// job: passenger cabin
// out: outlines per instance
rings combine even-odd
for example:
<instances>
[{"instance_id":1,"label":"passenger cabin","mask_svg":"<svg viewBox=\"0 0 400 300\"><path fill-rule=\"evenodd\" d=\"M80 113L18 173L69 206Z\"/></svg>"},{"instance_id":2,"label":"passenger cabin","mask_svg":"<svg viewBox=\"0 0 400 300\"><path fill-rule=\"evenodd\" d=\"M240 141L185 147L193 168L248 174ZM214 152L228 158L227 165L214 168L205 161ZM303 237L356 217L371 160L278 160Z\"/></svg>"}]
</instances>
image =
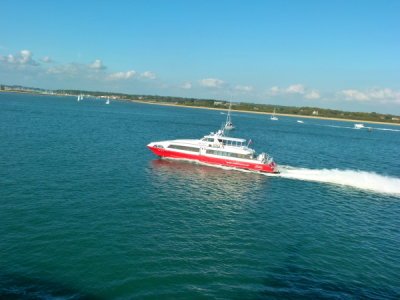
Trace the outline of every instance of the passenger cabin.
<instances>
[{"instance_id":1,"label":"passenger cabin","mask_svg":"<svg viewBox=\"0 0 400 300\"><path fill-rule=\"evenodd\" d=\"M227 137L223 136L215 135L209 135L211 136L206 136L201 140L211 143L217 143L224 145L224 146L241 147L247 146L246 144L246 140L244 139Z\"/></svg>"}]
</instances>

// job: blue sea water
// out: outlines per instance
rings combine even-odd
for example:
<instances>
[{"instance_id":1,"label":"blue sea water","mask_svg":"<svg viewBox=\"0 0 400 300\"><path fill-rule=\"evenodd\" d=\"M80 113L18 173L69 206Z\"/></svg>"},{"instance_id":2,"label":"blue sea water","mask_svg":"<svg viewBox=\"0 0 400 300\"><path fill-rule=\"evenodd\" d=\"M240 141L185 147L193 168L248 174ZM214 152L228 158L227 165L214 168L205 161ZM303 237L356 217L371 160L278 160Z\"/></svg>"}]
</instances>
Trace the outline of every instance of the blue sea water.
<instances>
[{"instance_id":1,"label":"blue sea water","mask_svg":"<svg viewBox=\"0 0 400 300\"><path fill-rule=\"evenodd\" d=\"M74 97L61 97L0 93L0 298L11 299L276 299L318 298L323 299L399 299L400 292L400 127L376 124L364 124L373 128L372 132L353 129L353 123L327 120L304 119L304 124L296 123L297 118L279 117L279 121L271 121L267 115L234 112L232 117L237 129L232 135L252 139L255 150L269 152L281 167L282 174L270 175L172 160L160 160L145 147L151 141L181 138L199 138L219 128L225 118L219 111L135 103L115 102L105 105L103 100L87 99L78 103Z\"/></svg>"}]
</instances>

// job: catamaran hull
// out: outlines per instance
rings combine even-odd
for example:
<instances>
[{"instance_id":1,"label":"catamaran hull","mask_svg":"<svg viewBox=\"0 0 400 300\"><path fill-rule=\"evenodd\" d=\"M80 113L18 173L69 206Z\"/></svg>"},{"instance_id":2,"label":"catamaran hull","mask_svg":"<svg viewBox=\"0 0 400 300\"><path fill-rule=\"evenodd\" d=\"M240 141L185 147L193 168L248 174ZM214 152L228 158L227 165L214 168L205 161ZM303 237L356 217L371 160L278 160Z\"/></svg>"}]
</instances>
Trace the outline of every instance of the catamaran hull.
<instances>
[{"instance_id":1,"label":"catamaran hull","mask_svg":"<svg viewBox=\"0 0 400 300\"><path fill-rule=\"evenodd\" d=\"M191 154L168 150L162 148L147 146L150 150L158 156L162 157L180 159L194 160L209 164L219 165L237 168L244 169L254 170L262 172L273 173L280 173L277 169L277 164L273 163L269 165L263 164L245 162L213 157L202 155Z\"/></svg>"}]
</instances>

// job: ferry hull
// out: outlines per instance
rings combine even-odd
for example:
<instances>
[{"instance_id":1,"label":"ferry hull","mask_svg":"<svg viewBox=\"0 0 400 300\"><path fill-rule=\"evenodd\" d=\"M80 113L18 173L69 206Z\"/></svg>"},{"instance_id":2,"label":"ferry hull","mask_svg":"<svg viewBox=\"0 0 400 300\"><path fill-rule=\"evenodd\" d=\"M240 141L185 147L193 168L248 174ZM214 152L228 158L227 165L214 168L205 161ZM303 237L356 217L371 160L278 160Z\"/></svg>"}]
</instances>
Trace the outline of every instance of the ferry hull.
<instances>
[{"instance_id":1,"label":"ferry hull","mask_svg":"<svg viewBox=\"0 0 400 300\"><path fill-rule=\"evenodd\" d=\"M208 156L192 154L178 152L150 146L147 146L152 152L158 156L163 157L170 158L183 159L194 160L209 164L219 165L237 168L244 169L254 170L262 172L273 173L279 173L279 172L275 163L269 165L256 163L252 163L221 158L217 158Z\"/></svg>"}]
</instances>

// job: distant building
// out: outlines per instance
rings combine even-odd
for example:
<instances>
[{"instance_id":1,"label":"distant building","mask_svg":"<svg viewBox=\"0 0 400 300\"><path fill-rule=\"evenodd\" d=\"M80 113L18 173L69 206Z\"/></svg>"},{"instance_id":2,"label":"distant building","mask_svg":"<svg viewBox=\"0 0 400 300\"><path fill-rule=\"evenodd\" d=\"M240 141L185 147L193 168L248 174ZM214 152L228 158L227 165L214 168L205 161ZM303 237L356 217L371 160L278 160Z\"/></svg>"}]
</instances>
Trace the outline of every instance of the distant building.
<instances>
[{"instance_id":1,"label":"distant building","mask_svg":"<svg viewBox=\"0 0 400 300\"><path fill-rule=\"evenodd\" d=\"M312 115L318 115L318 111L313 111Z\"/></svg>"},{"instance_id":2,"label":"distant building","mask_svg":"<svg viewBox=\"0 0 400 300\"><path fill-rule=\"evenodd\" d=\"M395 121L399 121L400 119L400 118L396 117L392 117L392 120Z\"/></svg>"},{"instance_id":3,"label":"distant building","mask_svg":"<svg viewBox=\"0 0 400 300\"><path fill-rule=\"evenodd\" d=\"M223 105L224 103L220 101L214 101L214 105Z\"/></svg>"}]
</instances>

